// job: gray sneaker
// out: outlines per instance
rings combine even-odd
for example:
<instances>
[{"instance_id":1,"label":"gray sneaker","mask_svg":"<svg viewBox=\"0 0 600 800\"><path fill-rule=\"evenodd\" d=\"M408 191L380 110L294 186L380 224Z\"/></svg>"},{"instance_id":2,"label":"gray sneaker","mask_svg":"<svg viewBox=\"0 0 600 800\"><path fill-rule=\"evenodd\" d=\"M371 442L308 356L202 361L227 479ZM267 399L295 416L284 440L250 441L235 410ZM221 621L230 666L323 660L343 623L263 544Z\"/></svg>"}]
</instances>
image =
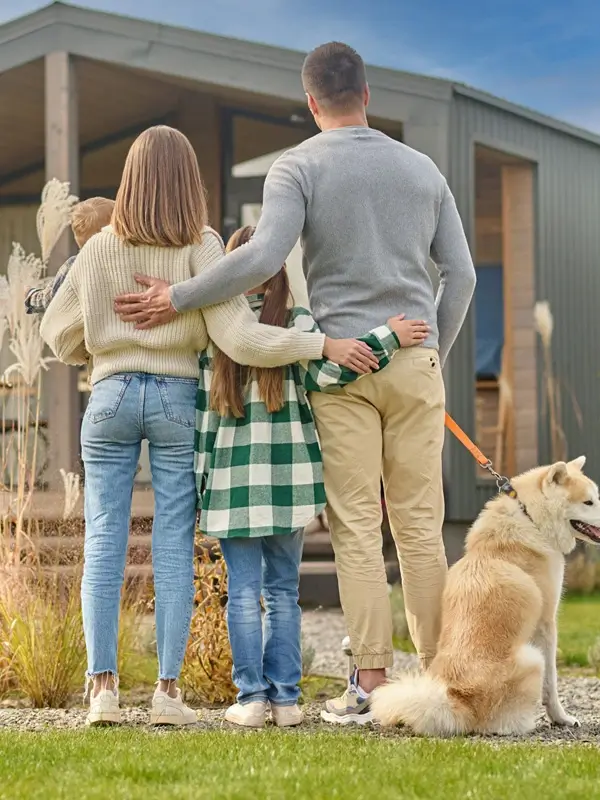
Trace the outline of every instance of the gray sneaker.
<instances>
[{"instance_id":1,"label":"gray sneaker","mask_svg":"<svg viewBox=\"0 0 600 800\"><path fill-rule=\"evenodd\" d=\"M340 697L326 701L325 708L321 713L321 718L328 723L343 725L353 724L364 725L373 721L373 716L370 706L370 697L362 698L358 690L358 670L355 670L349 680L347 689Z\"/></svg>"}]
</instances>

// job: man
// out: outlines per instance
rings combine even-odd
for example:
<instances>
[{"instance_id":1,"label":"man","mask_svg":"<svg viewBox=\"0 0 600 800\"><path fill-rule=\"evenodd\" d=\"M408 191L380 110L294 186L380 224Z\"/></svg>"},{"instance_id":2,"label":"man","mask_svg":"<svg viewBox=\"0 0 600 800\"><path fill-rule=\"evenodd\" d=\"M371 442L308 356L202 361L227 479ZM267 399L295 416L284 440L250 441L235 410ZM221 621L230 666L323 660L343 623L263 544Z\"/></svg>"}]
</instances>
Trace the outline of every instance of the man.
<instances>
[{"instance_id":1,"label":"man","mask_svg":"<svg viewBox=\"0 0 600 800\"><path fill-rule=\"evenodd\" d=\"M447 569L442 537L443 505L441 457L444 431L444 391L441 369L465 317L475 286L474 269L459 215L444 177L429 158L368 127L366 111L370 95L363 61L351 47L335 42L320 46L306 57L301 74L309 108L322 132L279 157L265 180L262 215L253 240L198 277L172 287L147 279L140 280L151 288L144 294L118 298L116 309L141 329L170 320L174 314L222 301L265 282L278 271L300 236L312 313L323 331L331 337L354 337L399 313L428 322L432 330L424 346L400 350L385 371L366 376L347 389L311 397L322 446L331 531L342 603L357 669L344 695L327 703L323 717L332 722L370 721L369 694L384 680L393 660L391 614L382 552L380 482L383 477L388 514L400 558L408 623L423 669L435 655L439 629L441 596ZM427 269L430 256L439 269L440 287L435 299Z\"/></svg>"}]
</instances>

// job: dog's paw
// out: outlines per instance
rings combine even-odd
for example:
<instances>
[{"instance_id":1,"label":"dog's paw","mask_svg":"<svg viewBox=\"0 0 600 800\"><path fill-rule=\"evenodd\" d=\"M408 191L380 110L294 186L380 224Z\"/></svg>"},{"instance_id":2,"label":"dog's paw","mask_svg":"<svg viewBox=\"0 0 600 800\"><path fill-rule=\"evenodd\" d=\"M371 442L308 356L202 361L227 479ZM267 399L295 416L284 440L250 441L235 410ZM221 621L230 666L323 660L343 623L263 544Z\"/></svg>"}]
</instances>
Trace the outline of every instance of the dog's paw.
<instances>
[{"instance_id":1,"label":"dog's paw","mask_svg":"<svg viewBox=\"0 0 600 800\"><path fill-rule=\"evenodd\" d=\"M550 717L552 724L557 726L577 728L581 727L579 720L575 716L570 715L563 711L564 712L550 715Z\"/></svg>"}]
</instances>

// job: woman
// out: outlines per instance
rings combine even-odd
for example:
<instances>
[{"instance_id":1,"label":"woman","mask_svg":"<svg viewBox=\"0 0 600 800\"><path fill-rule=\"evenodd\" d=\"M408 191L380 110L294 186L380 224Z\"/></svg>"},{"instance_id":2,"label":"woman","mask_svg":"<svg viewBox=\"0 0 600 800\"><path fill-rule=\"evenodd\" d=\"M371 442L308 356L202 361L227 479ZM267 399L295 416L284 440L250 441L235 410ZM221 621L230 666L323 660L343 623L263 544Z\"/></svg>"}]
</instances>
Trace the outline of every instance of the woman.
<instances>
[{"instance_id":1,"label":"woman","mask_svg":"<svg viewBox=\"0 0 600 800\"><path fill-rule=\"evenodd\" d=\"M209 337L234 360L254 366L278 366L303 358L319 358L324 351L333 360L351 358L358 344L351 340L333 342L318 334L284 330L259 324L243 297L204 310L178 316L173 322L150 331L138 331L120 320L113 311L113 299L118 293L135 291L135 272L149 272L173 283L198 275L224 253L219 235L206 226L207 213L204 189L194 151L185 135L163 125L142 132L129 150L110 228L105 228L85 245L47 311L41 326L42 336L62 362L81 365L89 352L92 359L92 392L81 430L82 456L85 468L85 560L82 587L82 602L88 662L88 686L92 683L88 724L118 724L121 720L118 695L117 652L119 606L125 566L133 486L142 440L148 439L155 504L152 545L155 590L159 680L152 702L151 723L184 725L196 722L195 712L183 703L177 684L186 646L193 603L193 548L196 519L196 490L194 472L195 403L199 372L197 353L207 348Z\"/></svg>"}]
</instances>

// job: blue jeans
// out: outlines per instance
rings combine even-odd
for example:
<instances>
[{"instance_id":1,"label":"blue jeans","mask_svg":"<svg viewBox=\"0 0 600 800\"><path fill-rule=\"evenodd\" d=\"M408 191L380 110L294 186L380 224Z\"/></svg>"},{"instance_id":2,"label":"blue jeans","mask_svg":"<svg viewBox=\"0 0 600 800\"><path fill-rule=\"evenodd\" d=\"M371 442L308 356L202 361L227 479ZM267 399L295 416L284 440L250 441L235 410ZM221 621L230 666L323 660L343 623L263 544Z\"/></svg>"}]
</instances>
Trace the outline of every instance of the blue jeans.
<instances>
[{"instance_id":1,"label":"blue jeans","mask_svg":"<svg viewBox=\"0 0 600 800\"><path fill-rule=\"evenodd\" d=\"M159 679L174 679L179 676L187 642L194 597L193 576L193 555L196 520L196 491L193 465L194 453L196 380L137 374L118 374L94 385L81 430L82 455L85 469L85 533L84 566L81 594L89 676L105 672L117 674L117 650L120 600L125 568L134 480L143 438L148 440L155 508L152 535L152 557L154 578Z\"/></svg>"},{"instance_id":2,"label":"blue jeans","mask_svg":"<svg viewBox=\"0 0 600 800\"><path fill-rule=\"evenodd\" d=\"M238 701L242 704L266 699L274 705L295 705L300 694L299 683L302 672L301 641L301 612L298 602L299 571L303 546L303 531L290 534L267 537L222 539L220 543L228 572L228 592L227 619L233 658L233 680L239 690ZM262 593L265 609L264 644L260 599Z\"/></svg>"}]
</instances>

